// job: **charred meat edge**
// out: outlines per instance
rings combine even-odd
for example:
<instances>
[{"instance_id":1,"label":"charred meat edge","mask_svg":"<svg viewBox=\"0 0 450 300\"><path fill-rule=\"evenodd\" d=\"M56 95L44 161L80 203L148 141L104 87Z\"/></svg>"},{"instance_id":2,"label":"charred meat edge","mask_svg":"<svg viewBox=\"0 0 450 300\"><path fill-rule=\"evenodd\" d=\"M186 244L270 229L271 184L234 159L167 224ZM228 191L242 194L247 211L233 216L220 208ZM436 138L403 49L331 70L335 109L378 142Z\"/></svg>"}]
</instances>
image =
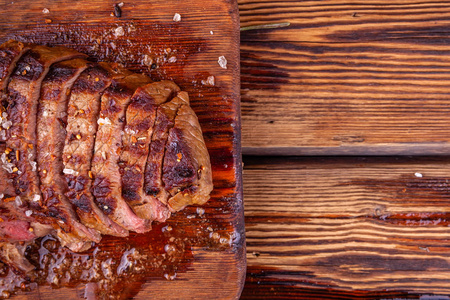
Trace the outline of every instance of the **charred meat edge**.
<instances>
[{"instance_id":1,"label":"charred meat edge","mask_svg":"<svg viewBox=\"0 0 450 300\"><path fill-rule=\"evenodd\" d=\"M200 205L205 203L209 198L213 187L211 167L209 154L204 141L200 125L197 117L195 113L189 105L189 101L186 93L185 97L186 103L179 108L176 115L174 127L169 130L164 159L162 179L166 190L171 196L168 201L169 208L172 212L181 210L188 205Z\"/></svg>"},{"instance_id":2,"label":"charred meat edge","mask_svg":"<svg viewBox=\"0 0 450 300\"><path fill-rule=\"evenodd\" d=\"M68 114L65 144L63 152L63 159L64 167L63 172L68 185L68 191L66 194L69 200L76 208L77 213L84 225L97 230L103 234L107 234L117 236L127 236L129 232L114 222L99 209L95 203L90 189L92 184L90 176L91 162L94 149L94 137L97 130L97 123L100 107L100 101L101 93L105 91L115 77L119 78L124 76L121 72L117 73L109 64L104 63L100 63L84 71L77 80L72 88L71 94L68 105Z\"/></svg>"},{"instance_id":3,"label":"charred meat edge","mask_svg":"<svg viewBox=\"0 0 450 300\"><path fill-rule=\"evenodd\" d=\"M42 84L39 105L37 121L37 161L39 168L40 184L43 200L43 204L47 207L48 213L51 217L58 219L60 226L65 233L62 239L67 244L82 246L82 242L89 242L91 241L100 242L101 236L98 231L86 227L80 223L78 218L70 203L64 194L67 190L67 184L62 174L63 170L62 154L65 138L65 126L67 119L66 113L70 91L75 81L85 69L89 68L89 63L83 59L73 59L54 64L47 75Z\"/></svg>"},{"instance_id":4,"label":"charred meat edge","mask_svg":"<svg viewBox=\"0 0 450 300\"><path fill-rule=\"evenodd\" d=\"M126 111L126 124L122 141L123 147L119 161L119 165L122 178L122 195L138 216L142 218L150 220L159 213L152 210L159 204L154 198L149 196L144 193L144 177L143 175L149 151L149 145L151 140L157 107L161 104L172 98L175 93L179 91L179 87L170 81L162 81L149 84L138 89L133 96L132 100Z\"/></svg>"},{"instance_id":5,"label":"charred meat edge","mask_svg":"<svg viewBox=\"0 0 450 300\"><path fill-rule=\"evenodd\" d=\"M101 111L98 121L98 128L96 136L94 155L91 165L91 169L93 180L93 184L92 191L99 208L114 221L129 231L143 232L148 230L148 221L138 218L121 196L121 180L118 163L120 151L122 144L122 134L124 127L124 123L125 111L136 89L152 81L147 76L138 74L132 74L122 79L114 80L109 88L106 90L101 99Z\"/></svg>"},{"instance_id":6,"label":"charred meat edge","mask_svg":"<svg viewBox=\"0 0 450 300\"><path fill-rule=\"evenodd\" d=\"M17 61L30 49L29 45L19 42L12 40L10 40L0 45L0 102L1 100L0 107L0 141L5 141L7 138L7 132L6 128L10 126L9 124L5 107L7 106L7 95L6 90L9 79L15 68Z\"/></svg>"},{"instance_id":7,"label":"charred meat edge","mask_svg":"<svg viewBox=\"0 0 450 300\"><path fill-rule=\"evenodd\" d=\"M4 91L7 87L8 82L11 75L16 65L17 61L21 58L24 53L30 49L29 45L13 40L10 40L0 45L0 91Z\"/></svg>"},{"instance_id":8,"label":"charred meat edge","mask_svg":"<svg viewBox=\"0 0 450 300\"><path fill-rule=\"evenodd\" d=\"M0 106L0 113L3 113L5 110L3 104L7 103L3 103L6 99L6 89L11 75L15 68L17 61L30 49L29 45L14 40L10 40L0 45L0 101L2 102ZM7 136L3 135L0 136L1 140L5 140ZM7 120L5 116L5 123Z\"/></svg>"}]
</instances>

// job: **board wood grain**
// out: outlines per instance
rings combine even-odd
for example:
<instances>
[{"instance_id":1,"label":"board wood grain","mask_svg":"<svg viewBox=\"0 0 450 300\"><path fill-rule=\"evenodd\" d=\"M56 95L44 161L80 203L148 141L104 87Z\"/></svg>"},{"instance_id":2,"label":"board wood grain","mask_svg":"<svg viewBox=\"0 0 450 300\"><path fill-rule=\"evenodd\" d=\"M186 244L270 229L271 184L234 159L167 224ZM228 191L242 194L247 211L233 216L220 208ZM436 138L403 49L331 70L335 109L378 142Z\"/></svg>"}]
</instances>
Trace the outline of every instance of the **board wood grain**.
<instances>
[{"instance_id":1,"label":"board wood grain","mask_svg":"<svg viewBox=\"0 0 450 300\"><path fill-rule=\"evenodd\" d=\"M447 129L450 119L449 101L450 71L449 25L450 5L447 1L426 1L412 0L390 1L382 0L360 1L329 0L321 1L305 1L239 0L241 27L284 22L291 22L289 27L243 31L241 35L242 111L243 126L242 130L244 154L289 155L338 155L449 154L450 133Z\"/></svg>"},{"instance_id":2,"label":"board wood grain","mask_svg":"<svg viewBox=\"0 0 450 300\"><path fill-rule=\"evenodd\" d=\"M449 189L450 159L446 157L401 158L397 157L317 157L303 158L245 157L244 184L248 271L242 299L368 299L417 298L421 295L450 295L450 226L450 206Z\"/></svg>"},{"instance_id":3,"label":"board wood grain","mask_svg":"<svg viewBox=\"0 0 450 300\"><path fill-rule=\"evenodd\" d=\"M200 0L174 1L123 1L120 15L114 11L119 3L115 1L42 1L1 1L0 22L0 43L12 38L22 41L50 45L61 45L74 48L91 56L96 60L117 62L134 71L146 73L154 80L168 79L173 80L190 95L191 105L198 116L212 161L214 186L211 199L204 207L205 213L199 213L194 206L174 215L168 222L174 232L183 232L187 247L186 257L182 259L169 276L162 271L154 277L129 277L128 286L120 292L115 292L114 297L125 299L133 297L143 299L196 299L200 298L231 299L239 297L245 274L245 237L243 219L240 143L239 42L239 18L236 1L218 0L211 6ZM86 297L85 285L55 289L45 286L26 292L21 292L17 299L70 299ZM142 237L156 248L165 247L157 242L160 236L166 238L167 230L162 234L164 224L155 226L154 230ZM128 240L110 238L101 243L102 249L127 249ZM224 56L228 61L225 69L218 64L219 56ZM175 13L182 15L179 23L173 20ZM129 240L135 242L140 242L139 236ZM207 79L214 76L214 83Z\"/></svg>"}]
</instances>

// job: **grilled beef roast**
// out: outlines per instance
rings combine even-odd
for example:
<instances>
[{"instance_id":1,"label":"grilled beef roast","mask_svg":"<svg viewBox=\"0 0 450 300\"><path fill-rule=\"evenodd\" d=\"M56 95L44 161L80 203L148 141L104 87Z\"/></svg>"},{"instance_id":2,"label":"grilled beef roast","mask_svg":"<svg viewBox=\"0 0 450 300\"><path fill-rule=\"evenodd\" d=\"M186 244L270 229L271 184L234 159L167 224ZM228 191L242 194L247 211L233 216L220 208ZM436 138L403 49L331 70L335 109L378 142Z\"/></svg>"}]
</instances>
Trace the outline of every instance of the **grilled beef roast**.
<instances>
[{"instance_id":1,"label":"grilled beef roast","mask_svg":"<svg viewBox=\"0 0 450 300\"><path fill-rule=\"evenodd\" d=\"M212 178L209 157L197 117L190 107L188 95L171 81L151 82L147 76L133 73L112 64L87 62L86 56L70 49L59 47L52 48L10 41L0 46L0 91L2 99L1 119L5 144L0 143L0 260L12 264L16 261L18 269L26 271L31 267L19 259L24 250L18 246L41 236L51 233L73 251L82 251L101 239L101 234L127 236L129 231L144 232L150 230L152 221L163 222L174 212L192 204L198 205L206 202L212 189Z\"/></svg>"}]
</instances>

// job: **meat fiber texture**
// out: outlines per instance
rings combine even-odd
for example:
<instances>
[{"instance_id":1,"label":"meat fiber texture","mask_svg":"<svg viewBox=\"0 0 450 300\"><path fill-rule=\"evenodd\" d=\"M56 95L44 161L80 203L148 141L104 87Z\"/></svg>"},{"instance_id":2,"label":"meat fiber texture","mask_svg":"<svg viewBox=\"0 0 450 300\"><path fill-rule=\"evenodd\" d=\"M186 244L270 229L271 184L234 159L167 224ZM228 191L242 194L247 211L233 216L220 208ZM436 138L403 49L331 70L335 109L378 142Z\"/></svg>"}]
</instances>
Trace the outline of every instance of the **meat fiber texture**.
<instances>
[{"instance_id":1,"label":"meat fiber texture","mask_svg":"<svg viewBox=\"0 0 450 300\"><path fill-rule=\"evenodd\" d=\"M74 251L84 251L100 241L102 234L126 237L130 231L141 233L151 230L151 222L164 222L171 214L189 205L202 205L208 200L213 187L210 160L197 117L189 104L188 94L171 81L153 82L147 75L133 73L116 64L90 62L85 55L69 48L43 46L23 43L12 40L0 45L0 212L0 259L25 272L32 268L21 255L24 245L47 234L52 234L65 246Z\"/></svg>"}]
</instances>

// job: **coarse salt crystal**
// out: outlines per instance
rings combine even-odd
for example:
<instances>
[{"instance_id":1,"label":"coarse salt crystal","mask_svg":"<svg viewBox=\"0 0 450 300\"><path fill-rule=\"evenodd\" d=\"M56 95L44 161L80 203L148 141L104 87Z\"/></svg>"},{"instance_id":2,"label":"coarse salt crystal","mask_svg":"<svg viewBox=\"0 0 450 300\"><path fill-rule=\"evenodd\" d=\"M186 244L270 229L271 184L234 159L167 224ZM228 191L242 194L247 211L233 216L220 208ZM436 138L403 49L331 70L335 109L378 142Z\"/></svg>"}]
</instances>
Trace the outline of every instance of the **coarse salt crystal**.
<instances>
[{"instance_id":1,"label":"coarse salt crystal","mask_svg":"<svg viewBox=\"0 0 450 300\"><path fill-rule=\"evenodd\" d=\"M131 129L127 126L125 128L125 133L132 135L135 135L136 133L137 132Z\"/></svg>"},{"instance_id":2,"label":"coarse salt crystal","mask_svg":"<svg viewBox=\"0 0 450 300\"><path fill-rule=\"evenodd\" d=\"M41 198L42 197L38 194L35 194L33 198L33 199L34 202L38 202Z\"/></svg>"},{"instance_id":3,"label":"coarse salt crystal","mask_svg":"<svg viewBox=\"0 0 450 300\"><path fill-rule=\"evenodd\" d=\"M197 207L196 212L197 210L197 214L201 216L204 215L205 211L205 209L200 207Z\"/></svg>"},{"instance_id":4,"label":"coarse salt crystal","mask_svg":"<svg viewBox=\"0 0 450 300\"><path fill-rule=\"evenodd\" d=\"M175 63L177 60L178 59L174 56L171 56L168 61L170 63Z\"/></svg>"},{"instance_id":5,"label":"coarse salt crystal","mask_svg":"<svg viewBox=\"0 0 450 300\"><path fill-rule=\"evenodd\" d=\"M16 196L15 199L15 203L17 206L21 206L22 205L22 201L20 197L21 196Z\"/></svg>"},{"instance_id":6,"label":"coarse salt crystal","mask_svg":"<svg viewBox=\"0 0 450 300\"><path fill-rule=\"evenodd\" d=\"M224 56L220 56L218 60L219 65L224 69L227 69L227 60Z\"/></svg>"},{"instance_id":7,"label":"coarse salt crystal","mask_svg":"<svg viewBox=\"0 0 450 300\"><path fill-rule=\"evenodd\" d=\"M125 33L124 29L122 29L124 28L120 26L114 29L114 36L119 37L119 36L123 36Z\"/></svg>"},{"instance_id":8,"label":"coarse salt crystal","mask_svg":"<svg viewBox=\"0 0 450 300\"><path fill-rule=\"evenodd\" d=\"M32 168L33 173L35 170L36 172L36 167L37 163L34 161L29 161L30 164Z\"/></svg>"},{"instance_id":9,"label":"coarse salt crystal","mask_svg":"<svg viewBox=\"0 0 450 300\"><path fill-rule=\"evenodd\" d=\"M205 80L203 80L200 82L204 85L210 86L214 86L215 84L215 77L213 76L207 76L209 77Z\"/></svg>"},{"instance_id":10,"label":"coarse salt crystal","mask_svg":"<svg viewBox=\"0 0 450 300\"><path fill-rule=\"evenodd\" d=\"M4 153L1 155L1 159L2 165L1 163L2 168L6 170L9 173L13 173L13 170L14 164L8 162L7 160L6 153Z\"/></svg>"},{"instance_id":11,"label":"coarse salt crystal","mask_svg":"<svg viewBox=\"0 0 450 300\"><path fill-rule=\"evenodd\" d=\"M418 172L417 171L414 175L419 178L422 178L424 176L420 173Z\"/></svg>"},{"instance_id":12,"label":"coarse salt crystal","mask_svg":"<svg viewBox=\"0 0 450 300\"><path fill-rule=\"evenodd\" d=\"M212 30L211 29L210 33L212 36L214 34Z\"/></svg>"},{"instance_id":13,"label":"coarse salt crystal","mask_svg":"<svg viewBox=\"0 0 450 300\"><path fill-rule=\"evenodd\" d=\"M151 66L153 64L153 60L150 56L146 54L145 56L144 54L143 61L142 60L143 64L147 66Z\"/></svg>"},{"instance_id":14,"label":"coarse salt crystal","mask_svg":"<svg viewBox=\"0 0 450 300\"><path fill-rule=\"evenodd\" d=\"M31 210L27 210L25 213L25 214L27 217L31 216L33 212Z\"/></svg>"},{"instance_id":15,"label":"coarse salt crystal","mask_svg":"<svg viewBox=\"0 0 450 300\"><path fill-rule=\"evenodd\" d=\"M9 165L2 165L2 168L6 170L8 173L12 173L13 171L12 167Z\"/></svg>"},{"instance_id":16,"label":"coarse salt crystal","mask_svg":"<svg viewBox=\"0 0 450 300\"><path fill-rule=\"evenodd\" d=\"M45 110L42 115L44 116L42 117L47 117L48 115L48 111Z\"/></svg>"},{"instance_id":17,"label":"coarse salt crystal","mask_svg":"<svg viewBox=\"0 0 450 300\"><path fill-rule=\"evenodd\" d=\"M107 117L103 118L99 118L97 121L97 124L100 125L110 125L112 124L109 118Z\"/></svg>"},{"instance_id":18,"label":"coarse salt crystal","mask_svg":"<svg viewBox=\"0 0 450 300\"><path fill-rule=\"evenodd\" d=\"M131 24L127 27L127 31L129 32L133 32L137 30L135 26L132 24Z\"/></svg>"},{"instance_id":19,"label":"coarse salt crystal","mask_svg":"<svg viewBox=\"0 0 450 300\"><path fill-rule=\"evenodd\" d=\"M12 124L12 122L10 121L5 121L7 122L2 123L2 127L5 129L9 129Z\"/></svg>"},{"instance_id":20,"label":"coarse salt crystal","mask_svg":"<svg viewBox=\"0 0 450 300\"><path fill-rule=\"evenodd\" d=\"M79 174L78 172L72 169L66 168L62 170L64 171L63 172L64 174L73 175L75 176Z\"/></svg>"},{"instance_id":21,"label":"coarse salt crystal","mask_svg":"<svg viewBox=\"0 0 450 300\"><path fill-rule=\"evenodd\" d=\"M181 15L179 13L175 13L173 19L173 21L177 22L181 21Z\"/></svg>"},{"instance_id":22,"label":"coarse salt crystal","mask_svg":"<svg viewBox=\"0 0 450 300\"><path fill-rule=\"evenodd\" d=\"M42 13L47 14L50 12L49 9L45 8L42 10Z\"/></svg>"}]
</instances>

